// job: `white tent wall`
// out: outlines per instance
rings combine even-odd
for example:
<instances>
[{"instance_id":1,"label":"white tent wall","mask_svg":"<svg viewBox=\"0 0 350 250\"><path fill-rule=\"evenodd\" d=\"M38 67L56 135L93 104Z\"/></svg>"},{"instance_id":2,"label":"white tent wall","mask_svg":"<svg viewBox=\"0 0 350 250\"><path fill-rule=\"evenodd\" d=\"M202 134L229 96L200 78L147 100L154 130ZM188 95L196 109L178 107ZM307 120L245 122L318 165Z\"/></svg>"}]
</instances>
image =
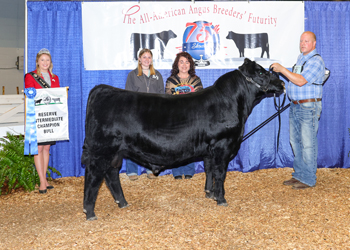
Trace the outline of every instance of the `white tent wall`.
<instances>
[{"instance_id":1,"label":"white tent wall","mask_svg":"<svg viewBox=\"0 0 350 250\"><path fill-rule=\"evenodd\" d=\"M20 93L23 88L23 61L25 37L24 35L25 31L25 4L23 0L1 0L0 17L0 80L1 94L17 94L17 87ZM19 65L17 66L17 59Z\"/></svg>"}]
</instances>

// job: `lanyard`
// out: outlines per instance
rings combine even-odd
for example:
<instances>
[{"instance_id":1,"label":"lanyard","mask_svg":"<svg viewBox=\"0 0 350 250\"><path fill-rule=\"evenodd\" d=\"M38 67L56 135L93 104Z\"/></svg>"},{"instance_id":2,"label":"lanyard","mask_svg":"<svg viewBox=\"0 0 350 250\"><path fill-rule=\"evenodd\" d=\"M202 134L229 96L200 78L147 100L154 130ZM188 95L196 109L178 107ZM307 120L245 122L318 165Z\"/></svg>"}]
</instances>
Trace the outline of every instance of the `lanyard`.
<instances>
[{"instance_id":1,"label":"lanyard","mask_svg":"<svg viewBox=\"0 0 350 250\"><path fill-rule=\"evenodd\" d=\"M143 75L145 82L147 90L147 93L149 93L150 80L152 80L149 78L151 77L146 77L144 73ZM147 78L148 78L148 82L147 83Z\"/></svg>"}]
</instances>

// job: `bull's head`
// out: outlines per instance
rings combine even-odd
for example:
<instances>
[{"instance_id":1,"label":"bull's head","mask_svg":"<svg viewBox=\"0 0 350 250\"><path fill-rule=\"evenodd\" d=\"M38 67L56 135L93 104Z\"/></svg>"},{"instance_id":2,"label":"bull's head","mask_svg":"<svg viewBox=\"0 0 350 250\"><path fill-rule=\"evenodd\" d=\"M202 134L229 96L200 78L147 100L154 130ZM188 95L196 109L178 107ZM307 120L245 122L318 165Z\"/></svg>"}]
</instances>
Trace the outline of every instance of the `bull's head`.
<instances>
[{"instance_id":1,"label":"bull's head","mask_svg":"<svg viewBox=\"0 0 350 250\"><path fill-rule=\"evenodd\" d=\"M266 70L261 66L254 61L252 61L247 58L245 58L244 62L239 68L239 70L246 79L248 81L255 85L257 88L264 92L269 93L280 93L284 91L284 82L281 80L275 75Z\"/></svg>"}]
</instances>

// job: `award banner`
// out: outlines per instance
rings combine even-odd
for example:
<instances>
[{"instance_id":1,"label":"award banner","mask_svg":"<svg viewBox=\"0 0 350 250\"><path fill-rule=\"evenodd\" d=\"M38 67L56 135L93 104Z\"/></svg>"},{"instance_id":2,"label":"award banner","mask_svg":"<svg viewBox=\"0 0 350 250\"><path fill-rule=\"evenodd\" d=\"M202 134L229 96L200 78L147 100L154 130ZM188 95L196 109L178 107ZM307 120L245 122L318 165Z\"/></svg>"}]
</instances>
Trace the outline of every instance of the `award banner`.
<instances>
[{"instance_id":1,"label":"award banner","mask_svg":"<svg viewBox=\"0 0 350 250\"><path fill-rule=\"evenodd\" d=\"M271 1L219 2L213 1L209 2L153 2L82 2L82 9L84 65L86 70L127 70L134 69L137 64L138 52L144 47L152 50L155 69L170 69L177 53L184 51L188 52L194 58L197 69L204 68L236 68L241 65L246 57L257 62L267 69L273 62L278 62L287 67L293 66L300 52L299 47L300 36L304 29L304 1Z\"/></svg>"},{"instance_id":2,"label":"award banner","mask_svg":"<svg viewBox=\"0 0 350 250\"><path fill-rule=\"evenodd\" d=\"M36 89L37 93L34 99L35 103L35 112L37 135L37 139L38 143L43 142L52 141L69 140L68 112L67 97L67 87L62 87L60 88L56 88Z\"/></svg>"},{"instance_id":3,"label":"award banner","mask_svg":"<svg viewBox=\"0 0 350 250\"><path fill-rule=\"evenodd\" d=\"M35 109L35 104L34 99L37 93L35 88L25 88L24 92L26 96L25 101L26 110L25 129L25 136L24 151L24 155L33 155L38 154L37 134L36 130Z\"/></svg>"}]
</instances>

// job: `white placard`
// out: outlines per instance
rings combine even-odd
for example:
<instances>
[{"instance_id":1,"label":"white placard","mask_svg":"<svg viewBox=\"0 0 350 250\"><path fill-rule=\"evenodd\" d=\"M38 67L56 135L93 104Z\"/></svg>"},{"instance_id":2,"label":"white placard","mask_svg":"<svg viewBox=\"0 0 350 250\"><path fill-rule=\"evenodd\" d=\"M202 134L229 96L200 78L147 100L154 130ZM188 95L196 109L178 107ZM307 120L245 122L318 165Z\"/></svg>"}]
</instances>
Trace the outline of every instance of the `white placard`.
<instances>
[{"instance_id":1,"label":"white placard","mask_svg":"<svg viewBox=\"0 0 350 250\"><path fill-rule=\"evenodd\" d=\"M35 103L35 111L37 134L37 139L38 143L43 142L52 141L69 140L68 112L67 97L67 88L63 87L59 88L54 88L36 89L36 95L34 99Z\"/></svg>"},{"instance_id":2,"label":"white placard","mask_svg":"<svg viewBox=\"0 0 350 250\"><path fill-rule=\"evenodd\" d=\"M84 65L86 70L117 70L134 69L137 64L135 58L142 47L146 47L152 50L154 62L156 69L170 69L177 52L188 51L197 62L197 68L236 68L242 64L244 57L254 60L267 69L274 62L278 62L287 67L293 67L299 53L299 38L304 29L304 1L297 1L215 2L170 2L82 2L82 9Z\"/></svg>"}]
</instances>

